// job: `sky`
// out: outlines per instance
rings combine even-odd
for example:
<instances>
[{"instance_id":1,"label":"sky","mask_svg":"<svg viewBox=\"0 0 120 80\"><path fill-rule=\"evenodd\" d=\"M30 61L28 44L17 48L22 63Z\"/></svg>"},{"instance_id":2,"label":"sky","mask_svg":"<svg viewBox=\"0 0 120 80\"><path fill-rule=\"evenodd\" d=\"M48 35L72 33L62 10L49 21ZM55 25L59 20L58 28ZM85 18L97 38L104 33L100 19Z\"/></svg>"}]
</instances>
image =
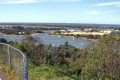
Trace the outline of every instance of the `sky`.
<instances>
[{"instance_id":1,"label":"sky","mask_svg":"<svg viewBox=\"0 0 120 80\"><path fill-rule=\"evenodd\" d=\"M107 24L120 24L120 0L0 0L0 23L7 22L22 22L26 23L30 22L35 23L90 23Z\"/></svg>"}]
</instances>

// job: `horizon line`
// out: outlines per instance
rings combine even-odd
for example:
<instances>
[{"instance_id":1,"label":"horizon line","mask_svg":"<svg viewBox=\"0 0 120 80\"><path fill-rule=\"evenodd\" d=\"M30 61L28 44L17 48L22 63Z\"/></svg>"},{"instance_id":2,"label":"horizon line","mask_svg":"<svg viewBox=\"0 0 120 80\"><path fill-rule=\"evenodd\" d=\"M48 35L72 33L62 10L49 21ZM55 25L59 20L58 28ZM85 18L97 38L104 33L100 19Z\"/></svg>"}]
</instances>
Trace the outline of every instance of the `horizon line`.
<instances>
[{"instance_id":1,"label":"horizon line","mask_svg":"<svg viewBox=\"0 0 120 80\"><path fill-rule=\"evenodd\" d=\"M67 23L61 22L0 22L0 24L23 24L21 23L26 24L96 24L101 25L99 24L104 25L120 25L120 24L114 24L102 23L73 23L65 22Z\"/></svg>"}]
</instances>

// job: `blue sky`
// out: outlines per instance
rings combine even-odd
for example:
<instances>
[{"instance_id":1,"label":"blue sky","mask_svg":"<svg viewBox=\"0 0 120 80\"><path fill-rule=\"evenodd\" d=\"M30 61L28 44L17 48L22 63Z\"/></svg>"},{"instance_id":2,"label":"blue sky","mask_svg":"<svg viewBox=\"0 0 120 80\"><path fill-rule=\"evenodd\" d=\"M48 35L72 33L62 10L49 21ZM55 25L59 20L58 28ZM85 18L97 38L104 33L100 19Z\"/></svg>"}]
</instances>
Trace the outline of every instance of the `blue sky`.
<instances>
[{"instance_id":1,"label":"blue sky","mask_svg":"<svg viewBox=\"0 0 120 80\"><path fill-rule=\"evenodd\" d=\"M109 24L120 24L120 1L118 0L0 0L0 22L32 22L49 23L92 23Z\"/></svg>"}]
</instances>

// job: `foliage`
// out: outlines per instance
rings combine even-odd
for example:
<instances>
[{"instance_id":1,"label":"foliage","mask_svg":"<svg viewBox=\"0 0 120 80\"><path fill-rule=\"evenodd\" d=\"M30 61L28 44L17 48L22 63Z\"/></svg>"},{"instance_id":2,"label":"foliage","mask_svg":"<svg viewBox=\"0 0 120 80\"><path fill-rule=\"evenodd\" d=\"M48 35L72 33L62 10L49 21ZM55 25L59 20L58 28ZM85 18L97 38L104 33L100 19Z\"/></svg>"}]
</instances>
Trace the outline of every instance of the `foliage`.
<instances>
[{"instance_id":1,"label":"foliage","mask_svg":"<svg viewBox=\"0 0 120 80\"><path fill-rule=\"evenodd\" d=\"M71 76L65 75L65 73L61 70L55 69L54 67L46 65L44 65L40 67L41 66L36 66L32 63L30 59L29 58L28 63L29 75L29 79L32 80L74 80L69 77Z\"/></svg>"},{"instance_id":2,"label":"foliage","mask_svg":"<svg viewBox=\"0 0 120 80\"><path fill-rule=\"evenodd\" d=\"M19 43L15 42L10 42L8 43L14 46L15 46L21 50L26 54L29 59L29 65L28 63L29 69L29 73L31 80L42 80L44 79L55 80L59 78L61 80L67 80L71 79L78 80L119 80L120 78L120 60L119 62L120 58L120 35L118 34L109 34L111 35L107 35L100 37L100 41L96 44L89 46L83 49L79 49L72 46L67 42L66 41L64 45L61 45L57 47L52 47L52 45L45 45L40 42L40 44L37 44L39 39L37 38L29 37L28 35L28 38L24 38L24 40L23 41ZM65 77L66 75L67 77L67 78Z\"/></svg>"},{"instance_id":3,"label":"foliage","mask_svg":"<svg viewBox=\"0 0 120 80\"><path fill-rule=\"evenodd\" d=\"M50 65L52 66L53 64L52 60L52 56L51 52L49 52L45 55L44 62L45 64Z\"/></svg>"},{"instance_id":4,"label":"foliage","mask_svg":"<svg viewBox=\"0 0 120 80\"><path fill-rule=\"evenodd\" d=\"M0 42L3 43L7 43L7 40L3 38L0 38Z\"/></svg>"},{"instance_id":5,"label":"foliage","mask_svg":"<svg viewBox=\"0 0 120 80\"><path fill-rule=\"evenodd\" d=\"M43 30L40 28L35 28L37 27L32 28L32 27L25 28L21 26L15 26L9 27L5 26L2 30L1 28L0 31L2 34L9 35L27 35L35 33L44 33L40 30Z\"/></svg>"},{"instance_id":6,"label":"foliage","mask_svg":"<svg viewBox=\"0 0 120 80\"><path fill-rule=\"evenodd\" d=\"M108 36L103 37L105 36L103 36L98 44L92 48L87 56L87 61L84 67L83 68L81 75L81 80L106 80L104 79L113 80L119 80L120 78L119 74L120 75L119 71L120 73L120 60L119 62L120 56L120 35L116 34L112 34Z\"/></svg>"},{"instance_id":7,"label":"foliage","mask_svg":"<svg viewBox=\"0 0 120 80\"><path fill-rule=\"evenodd\" d=\"M13 70L9 67L7 66L9 65L3 65L1 59L0 62L0 67L4 68L2 69L0 69L0 71L4 72L7 76L9 79L10 80L18 80L18 78L14 70Z\"/></svg>"}]
</instances>

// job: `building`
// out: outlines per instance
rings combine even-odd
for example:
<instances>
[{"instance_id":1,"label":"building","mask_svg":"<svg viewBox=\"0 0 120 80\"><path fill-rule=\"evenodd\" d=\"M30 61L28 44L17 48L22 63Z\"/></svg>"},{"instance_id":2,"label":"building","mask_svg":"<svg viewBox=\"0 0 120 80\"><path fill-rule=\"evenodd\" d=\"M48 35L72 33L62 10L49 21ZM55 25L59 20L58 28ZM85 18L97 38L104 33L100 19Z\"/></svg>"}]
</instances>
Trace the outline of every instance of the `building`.
<instances>
[{"instance_id":1,"label":"building","mask_svg":"<svg viewBox=\"0 0 120 80\"><path fill-rule=\"evenodd\" d=\"M114 31L110 30L106 30L102 32L106 33L112 33Z\"/></svg>"},{"instance_id":2,"label":"building","mask_svg":"<svg viewBox=\"0 0 120 80\"><path fill-rule=\"evenodd\" d=\"M5 25L4 24L3 29L12 29L13 27L14 26Z\"/></svg>"},{"instance_id":3,"label":"building","mask_svg":"<svg viewBox=\"0 0 120 80\"><path fill-rule=\"evenodd\" d=\"M85 32L90 31L93 29L89 28L91 29L84 29L84 31L87 31Z\"/></svg>"}]
</instances>

